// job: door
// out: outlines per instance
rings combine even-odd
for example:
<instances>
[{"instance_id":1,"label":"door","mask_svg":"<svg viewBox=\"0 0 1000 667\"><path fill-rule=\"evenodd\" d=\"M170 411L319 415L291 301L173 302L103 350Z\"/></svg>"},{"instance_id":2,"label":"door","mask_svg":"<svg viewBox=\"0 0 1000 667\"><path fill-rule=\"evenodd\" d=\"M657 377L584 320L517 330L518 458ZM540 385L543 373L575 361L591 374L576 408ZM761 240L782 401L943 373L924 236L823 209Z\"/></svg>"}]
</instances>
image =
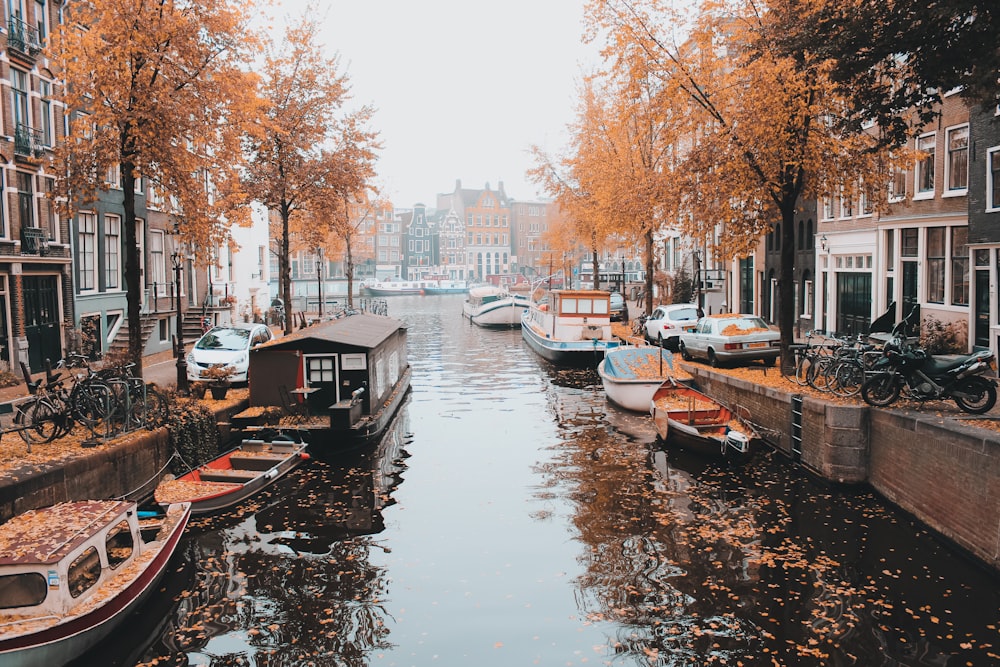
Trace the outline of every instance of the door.
<instances>
[{"instance_id":1,"label":"door","mask_svg":"<svg viewBox=\"0 0 1000 667\"><path fill-rule=\"evenodd\" d=\"M58 301L58 278L54 276L26 276L23 279L25 322L25 330L28 346L29 366L33 373L44 370L46 359L53 363L62 358Z\"/></svg>"},{"instance_id":2,"label":"door","mask_svg":"<svg viewBox=\"0 0 1000 667\"><path fill-rule=\"evenodd\" d=\"M339 401L337 380L338 374L337 355L305 355L305 385L317 391L310 394L308 398L311 412L317 414L317 406L321 407L318 413L325 413L327 407Z\"/></svg>"},{"instance_id":3,"label":"door","mask_svg":"<svg viewBox=\"0 0 1000 667\"><path fill-rule=\"evenodd\" d=\"M870 273L843 273L837 273L837 331L842 334L854 335L860 333L867 333L872 317L872 277Z\"/></svg>"},{"instance_id":4,"label":"door","mask_svg":"<svg viewBox=\"0 0 1000 667\"><path fill-rule=\"evenodd\" d=\"M989 349L990 343L990 314L989 269L977 269L975 275L975 298L974 347Z\"/></svg>"}]
</instances>

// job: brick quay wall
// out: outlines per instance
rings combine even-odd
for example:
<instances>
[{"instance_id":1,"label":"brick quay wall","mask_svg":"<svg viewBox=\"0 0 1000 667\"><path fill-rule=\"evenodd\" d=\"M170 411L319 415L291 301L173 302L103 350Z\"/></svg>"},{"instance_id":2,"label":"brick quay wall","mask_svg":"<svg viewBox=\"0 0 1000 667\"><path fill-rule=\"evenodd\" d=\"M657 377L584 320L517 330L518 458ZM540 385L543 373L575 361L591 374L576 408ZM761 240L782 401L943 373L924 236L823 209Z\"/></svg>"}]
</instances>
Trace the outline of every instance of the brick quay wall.
<instances>
[{"instance_id":1,"label":"brick quay wall","mask_svg":"<svg viewBox=\"0 0 1000 667\"><path fill-rule=\"evenodd\" d=\"M699 389L730 405L743 408L753 422L774 433L768 438L774 447L826 481L847 484L867 484L893 504L906 511L995 570L1000 570L1000 432L968 426L959 418L910 411L872 408L866 405L847 405L801 395L801 406L796 406L793 393L737 379L701 366L685 364ZM797 416L801 425L801 443L792 443L793 421ZM777 373L777 368L760 371Z\"/></svg>"}]
</instances>

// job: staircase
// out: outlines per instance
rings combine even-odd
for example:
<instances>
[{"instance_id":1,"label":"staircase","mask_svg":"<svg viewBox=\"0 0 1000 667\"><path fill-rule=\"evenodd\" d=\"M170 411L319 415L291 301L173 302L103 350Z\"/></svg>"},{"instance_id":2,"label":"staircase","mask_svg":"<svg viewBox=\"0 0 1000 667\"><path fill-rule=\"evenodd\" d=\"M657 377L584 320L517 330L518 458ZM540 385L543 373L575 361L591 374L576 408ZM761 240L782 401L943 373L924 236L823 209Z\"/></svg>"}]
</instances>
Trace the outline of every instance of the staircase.
<instances>
[{"instance_id":1,"label":"staircase","mask_svg":"<svg viewBox=\"0 0 1000 667\"><path fill-rule=\"evenodd\" d=\"M108 354L115 355L123 354L128 352L129 331L127 318L126 318L109 347ZM142 346L144 347L157 324L158 318L149 314L142 314L140 321Z\"/></svg>"},{"instance_id":2,"label":"staircase","mask_svg":"<svg viewBox=\"0 0 1000 667\"><path fill-rule=\"evenodd\" d=\"M190 310L185 312L182 324L182 331L185 343L190 343L200 338L203 333L202 321L204 317L203 313L199 310Z\"/></svg>"}]
</instances>

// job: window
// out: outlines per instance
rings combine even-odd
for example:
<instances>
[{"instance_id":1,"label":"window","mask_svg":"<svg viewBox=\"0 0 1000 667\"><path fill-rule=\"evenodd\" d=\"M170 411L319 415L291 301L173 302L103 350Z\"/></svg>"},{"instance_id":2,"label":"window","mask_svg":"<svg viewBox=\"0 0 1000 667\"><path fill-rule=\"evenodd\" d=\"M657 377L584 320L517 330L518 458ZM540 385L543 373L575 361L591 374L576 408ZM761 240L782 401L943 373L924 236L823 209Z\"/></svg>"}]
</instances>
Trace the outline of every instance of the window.
<instances>
[{"instance_id":1,"label":"window","mask_svg":"<svg viewBox=\"0 0 1000 667\"><path fill-rule=\"evenodd\" d=\"M95 547L89 547L69 565L67 576L68 587L71 597L77 598L97 583L100 577L102 568L99 555Z\"/></svg>"},{"instance_id":2,"label":"window","mask_svg":"<svg viewBox=\"0 0 1000 667\"><path fill-rule=\"evenodd\" d=\"M834 216L834 208L833 199L830 197L823 197L823 210L822 214L824 219L832 219Z\"/></svg>"},{"instance_id":3,"label":"window","mask_svg":"<svg viewBox=\"0 0 1000 667\"><path fill-rule=\"evenodd\" d=\"M15 128L21 131L30 127L29 112L29 94L30 90L28 74L23 71L15 69L11 69L10 77L11 79L11 89L14 121L16 126L23 126L23 128Z\"/></svg>"},{"instance_id":4,"label":"window","mask_svg":"<svg viewBox=\"0 0 1000 667\"><path fill-rule=\"evenodd\" d=\"M987 163L987 198L986 205L988 211L1000 210L1000 147L996 147L988 150Z\"/></svg>"},{"instance_id":5,"label":"window","mask_svg":"<svg viewBox=\"0 0 1000 667\"><path fill-rule=\"evenodd\" d=\"M951 277L952 287L952 295L951 300L953 305L969 305L970 289L969 256L967 244L968 234L968 226L951 227L951 245L952 267Z\"/></svg>"},{"instance_id":6,"label":"window","mask_svg":"<svg viewBox=\"0 0 1000 667\"><path fill-rule=\"evenodd\" d=\"M841 218L849 218L853 217L853 203L852 198L848 195L841 195Z\"/></svg>"},{"instance_id":7,"label":"window","mask_svg":"<svg viewBox=\"0 0 1000 667\"><path fill-rule=\"evenodd\" d=\"M927 301L931 303L944 303L945 283L945 227L932 227L927 229L927 248L926 252L927 266Z\"/></svg>"},{"instance_id":8,"label":"window","mask_svg":"<svg viewBox=\"0 0 1000 667\"><path fill-rule=\"evenodd\" d=\"M0 576L0 590L4 591L0 599L0 608L9 609L20 607L34 606L42 603L46 599L48 586L45 577L37 572L27 572L23 573Z\"/></svg>"},{"instance_id":9,"label":"window","mask_svg":"<svg viewBox=\"0 0 1000 667\"><path fill-rule=\"evenodd\" d=\"M96 215L92 213L79 213L78 249L79 256L78 269L78 283L81 291L96 289L96 246L97 230Z\"/></svg>"},{"instance_id":10,"label":"window","mask_svg":"<svg viewBox=\"0 0 1000 667\"><path fill-rule=\"evenodd\" d=\"M901 257L918 257L918 230L914 228L901 229Z\"/></svg>"},{"instance_id":11,"label":"window","mask_svg":"<svg viewBox=\"0 0 1000 667\"><path fill-rule=\"evenodd\" d=\"M866 188L862 187L859 191L859 216L870 216L873 212L872 203L870 195Z\"/></svg>"},{"instance_id":12,"label":"window","mask_svg":"<svg viewBox=\"0 0 1000 667\"><path fill-rule=\"evenodd\" d=\"M893 172L889 187L889 202L896 202L904 200L906 191L905 187L907 176L907 172L897 167Z\"/></svg>"},{"instance_id":13,"label":"window","mask_svg":"<svg viewBox=\"0 0 1000 667\"><path fill-rule=\"evenodd\" d=\"M969 126L964 126L948 130L946 173L947 193L954 194L961 194L967 191L968 181L969 133Z\"/></svg>"},{"instance_id":14,"label":"window","mask_svg":"<svg viewBox=\"0 0 1000 667\"><path fill-rule=\"evenodd\" d=\"M51 82L42 80L40 84L41 96L39 103L40 118L39 119L41 139L42 145L49 147L54 146L53 125L51 103Z\"/></svg>"},{"instance_id":15,"label":"window","mask_svg":"<svg viewBox=\"0 0 1000 667\"><path fill-rule=\"evenodd\" d=\"M335 359L331 356L306 357L306 370L307 386L312 386L323 383L329 384L336 382L335 373Z\"/></svg>"},{"instance_id":16,"label":"window","mask_svg":"<svg viewBox=\"0 0 1000 667\"><path fill-rule=\"evenodd\" d=\"M106 174L105 181L109 188L114 189L121 189L120 165L115 165L109 168Z\"/></svg>"},{"instance_id":17,"label":"window","mask_svg":"<svg viewBox=\"0 0 1000 667\"><path fill-rule=\"evenodd\" d=\"M134 540L127 521L123 520L109 531L106 541L106 550L109 567L115 569L125 562L132 556L134 549Z\"/></svg>"},{"instance_id":18,"label":"window","mask_svg":"<svg viewBox=\"0 0 1000 667\"><path fill-rule=\"evenodd\" d=\"M162 296L168 293L164 246L165 238L165 233L161 230L150 230L149 240L150 258L150 278L156 286L156 291L158 295Z\"/></svg>"},{"instance_id":19,"label":"window","mask_svg":"<svg viewBox=\"0 0 1000 667\"><path fill-rule=\"evenodd\" d=\"M936 137L933 133L917 138L917 150L923 154L916 164L916 177L915 181L917 194L914 198L927 197L932 197L934 190L934 166Z\"/></svg>"},{"instance_id":20,"label":"window","mask_svg":"<svg viewBox=\"0 0 1000 667\"><path fill-rule=\"evenodd\" d=\"M21 227L36 227L34 212L34 198L33 175L22 172L17 172L18 190L18 203L19 219Z\"/></svg>"},{"instance_id":21,"label":"window","mask_svg":"<svg viewBox=\"0 0 1000 667\"><path fill-rule=\"evenodd\" d=\"M119 288L120 264L120 252L121 242L120 237L121 221L118 216L106 215L105 220L105 289L115 289Z\"/></svg>"}]
</instances>

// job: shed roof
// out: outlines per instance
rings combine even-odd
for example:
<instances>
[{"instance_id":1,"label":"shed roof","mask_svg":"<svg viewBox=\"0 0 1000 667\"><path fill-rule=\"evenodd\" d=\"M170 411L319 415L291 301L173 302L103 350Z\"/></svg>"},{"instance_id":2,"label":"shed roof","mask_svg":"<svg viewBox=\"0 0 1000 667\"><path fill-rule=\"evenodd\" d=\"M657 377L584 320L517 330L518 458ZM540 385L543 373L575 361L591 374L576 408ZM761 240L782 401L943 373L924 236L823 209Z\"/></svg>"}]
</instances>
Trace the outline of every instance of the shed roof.
<instances>
[{"instance_id":1,"label":"shed roof","mask_svg":"<svg viewBox=\"0 0 1000 667\"><path fill-rule=\"evenodd\" d=\"M357 313L326 322L318 323L279 338L274 339L256 348L257 350L274 349L297 349L303 341L310 339L348 345L370 349L374 349L400 329L406 328L402 321L384 316L361 313Z\"/></svg>"}]
</instances>

